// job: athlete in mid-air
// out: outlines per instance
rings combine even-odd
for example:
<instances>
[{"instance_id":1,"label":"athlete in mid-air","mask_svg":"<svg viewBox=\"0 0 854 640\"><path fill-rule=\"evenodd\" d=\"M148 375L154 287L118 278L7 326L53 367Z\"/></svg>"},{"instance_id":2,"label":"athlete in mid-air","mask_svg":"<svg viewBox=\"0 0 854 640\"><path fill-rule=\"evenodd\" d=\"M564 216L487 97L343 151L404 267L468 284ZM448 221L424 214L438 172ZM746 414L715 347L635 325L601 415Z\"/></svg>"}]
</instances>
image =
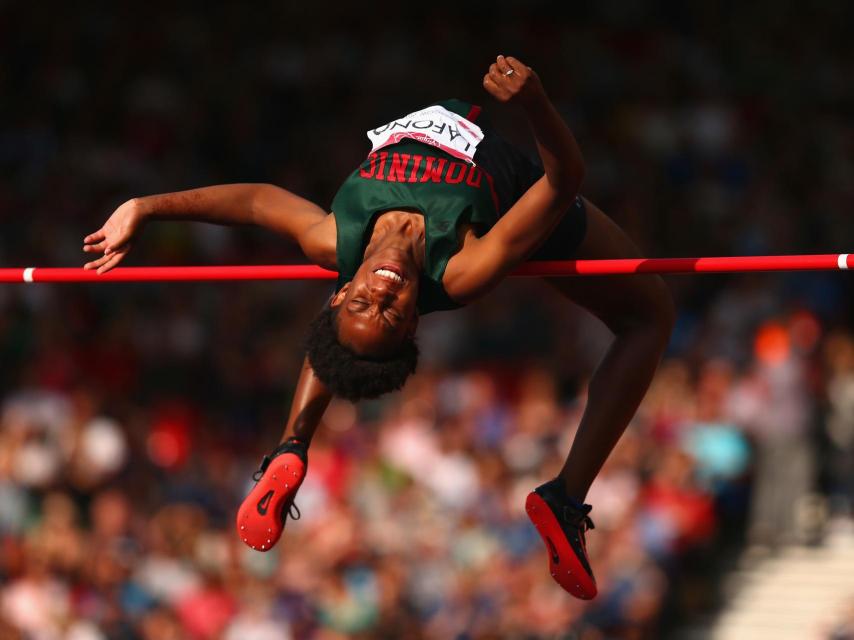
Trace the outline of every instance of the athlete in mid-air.
<instances>
[{"instance_id":1,"label":"athlete in mid-air","mask_svg":"<svg viewBox=\"0 0 854 640\"><path fill-rule=\"evenodd\" d=\"M120 263L146 221L180 219L229 224L257 224L293 239L313 263L340 272L336 290L310 327L303 366L281 444L262 460L255 486L237 512L237 532L253 549L268 550L278 541L307 469L307 453L314 432L333 394L354 401L399 389L416 367L417 351L414 340L419 314L460 307L486 294L526 260L594 259L639 257L638 250L613 221L579 194L585 170L578 144L546 94L537 75L517 58L498 56L483 79L483 86L497 101L517 106L531 126L541 165L533 162L501 138L482 120L479 107L455 99L437 103L367 132L374 148L335 195L331 213L279 187L262 184L221 185L130 200L119 207L101 229L84 238L84 251L104 254L85 266L103 273ZM593 526L585 499L588 489L639 405L667 343L674 318L673 302L661 278L649 275L547 278L554 291L594 313L615 334L612 344L590 380L586 408L560 475L536 488L527 497L526 510L547 547L551 574L565 590L582 599L595 597L597 589L585 548L585 532Z\"/></svg>"}]
</instances>

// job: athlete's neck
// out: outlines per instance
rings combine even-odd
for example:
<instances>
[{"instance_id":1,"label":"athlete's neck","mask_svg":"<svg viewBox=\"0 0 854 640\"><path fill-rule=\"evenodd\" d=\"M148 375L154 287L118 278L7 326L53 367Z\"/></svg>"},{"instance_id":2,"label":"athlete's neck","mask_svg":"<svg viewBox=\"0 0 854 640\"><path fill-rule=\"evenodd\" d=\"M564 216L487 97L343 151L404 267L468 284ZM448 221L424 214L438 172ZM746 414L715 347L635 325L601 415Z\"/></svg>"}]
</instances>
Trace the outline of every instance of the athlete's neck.
<instances>
[{"instance_id":1,"label":"athlete's neck","mask_svg":"<svg viewBox=\"0 0 854 640\"><path fill-rule=\"evenodd\" d=\"M413 211L388 211L380 214L375 221L363 257L368 258L378 253L390 250L401 254L414 261L417 268L420 272L424 263L425 241L424 215Z\"/></svg>"}]
</instances>

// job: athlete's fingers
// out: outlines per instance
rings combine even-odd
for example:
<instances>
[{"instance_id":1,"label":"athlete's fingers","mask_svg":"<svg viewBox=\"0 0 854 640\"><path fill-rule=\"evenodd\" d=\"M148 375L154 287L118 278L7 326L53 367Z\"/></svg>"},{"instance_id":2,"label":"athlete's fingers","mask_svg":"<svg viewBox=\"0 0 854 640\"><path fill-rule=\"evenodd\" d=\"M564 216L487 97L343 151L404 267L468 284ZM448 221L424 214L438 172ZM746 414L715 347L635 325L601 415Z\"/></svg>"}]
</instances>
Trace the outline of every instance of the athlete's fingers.
<instances>
[{"instance_id":1,"label":"athlete's fingers","mask_svg":"<svg viewBox=\"0 0 854 640\"><path fill-rule=\"evenodd\" d=\"M97 269L97 274L101 275L109 271L119 262L120 258L119 254L113 254L108 261Z\"/></svg>"},{"instance_id":2,"label":"athlete's fingers","mask_svg":"<svg viewBox=\"0 0 854 640\"><path fill-rule=\"evenodd\" d=\"M84 243L91 243L101 241L105 239L105 233L103 228L93 233L88 235L84 239Z\"/></svg>"},{"instance_id":3,"label":"athlete's fingers","mask_svg":"<svg viewBox=\"0 0 854 640\"><path fill-rule=\"evenodd\" d=\"M499 77L490 76L490 82L496 87L495 96L498 99L502 102L507 102L511 100L516 93L514 87L510 85L510 83L499 74Z\"/></svg>"},{"instance_id":4,"label":"athlete's fingers","mask_svg":"<svg viewBox=\"0 0 854 640\"><path fill-rule=\"evenodd\" d=\"M494 97L501 102L506 102L509 98L511 94L506 88L502 87L488 74L484 77L483 84L484 88Z\"/></svg>"},{"instance_id":5,"label":"athlete's fingers","mask_svg":"<svg viewBox=\"0 0 854 640\"><path fill-rule=\"evenodd\" d=\"M524 82L527 75L528 68L526 67L514 58L510 57L499 56L498 67L504 77L511 83L517 83L520 81Z\"/></svg>"},{"instance_id":6,"label":"athlete's fingers","mask_svg":"<svg viewBox=\"0 0 854 640\"><path fill-rule=\"evenodd\" d=\"M499 87L505 88L507 81L507 77L500 72L495 64L490 66L489 72L489 76L494 83Z\"/></svg>"},{"instance_id":7,"label":"athlete's fingers","mask_svg":"<svg viewBox=\"0 0 854 640\"><path fill-rule=\"evenodd\" d=\"M526 69L530 70L530 67L529 67L517 59L511 56L507 56L505 59L506 63L517 72L522 69Z\"/></svg>"},{"instance_id":8,"label":"athlete's fingers","mask_svg":"<svg viewBox=\"0 0 854 640\"><path fill-rule=\"evenodd\" d=\"M87 244L83 246L83 252L103 252L105 248L105 243L104 241L94 244Z\"/></svg>"},{"instance_id":9,"label":"athlete's fingers","mask_svg":"<svg viewBox=\"0 0 854 640\"><path fill-rule=\"evenodd\" d=\"M113 268L120 260L119 254L113 254L106 263L101 266L97 269L97 274L101 275L102 274L107 272Z\"/></svg>"},{"instance_id":10,"label":"athlete's fingers","mask_svg":"<svg viewBox=\"0 0 854 640\"><path fill-rule=\"evenodd\" d=\"M107 262L98 268L97 273L101 274L105 273L110 270L119 263L128 252L128 247L122 250L110 255L105 257L109 258Z\"/></svg>"},{"instance_id":11,"label":"athlete's fingers","mask_svg":"<svg viewBox=\"0 0 854 640\"><path fill-rule=\"evenodd\" d=\"M83 269L89 270L98 268L109 260L111 256L105 255L97 259L89 262L84 265Z\"/></svg>"},{"instance_id":12,"label":"athlete's fingers","mask_svg":"<svg viewBox=\"0 0 854 640\"><path fill-rule=\"evenodd\" d=\"M508 60L502 54L497 57L496 65L500 73L506 76L508 71L512 70L512 66L508 64Z\"/></svg>"},{"instance_id":13,"label":"athlete's fingers","mask_svg":"<svg viewBox=\"0 0 854 640\"><path fill-rule=\"evenodd\" d=\"M523 62L509 55L506 59L507 64L514 69L514 75L518 77L520 80L525 81L532 76L536 77L536 74L530 66L528 66Z\"/></svg>"},{"instance_id":14,"label":"athlete's fingers","mask_svg":"<svg viewBox=\"0 0 854 640\"><path fill-rule=\"evenodd\" d=\"M114 253L123 249L127 244L130 239L129 234L123 233L106 241L104 250L106 254Z\"/></svg>"},{"instance_id":15,"label":"athlete's fingers","mask_svg":"<svg viewBox=\"0 0 854 640\"><path fill-rule=\"evenodd\" d=\"M497 61L490 69L490 74L499 86L502 86L513 92L517 91L519 86L525 82L527 75L523 68L515 68L510 65L504 56L499 56Z\"/></svg>"},{"instance_id":16,"label":"athlete's fingers","mask_svg":"<svg viewBox=\"0 0 854 640\"><path fill-rule=\"evenodd\" d=\"M483 80L483 85L486 90L494 97L498 97L499 88L498 87L491 78L489 74L485 74Z\"/></svg>"}]
</instances>

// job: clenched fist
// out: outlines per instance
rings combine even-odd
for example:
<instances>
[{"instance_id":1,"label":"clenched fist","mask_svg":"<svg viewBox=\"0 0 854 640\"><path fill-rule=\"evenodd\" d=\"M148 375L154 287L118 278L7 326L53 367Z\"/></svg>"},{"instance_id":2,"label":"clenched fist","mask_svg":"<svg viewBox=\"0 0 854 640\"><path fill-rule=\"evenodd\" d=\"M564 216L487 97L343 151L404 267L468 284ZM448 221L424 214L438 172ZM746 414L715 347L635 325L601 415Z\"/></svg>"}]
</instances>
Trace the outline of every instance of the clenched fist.
<instances>
[{"instance_id":1,"label":"clenched fist","mask_svg":"<svg viewBox=\"0 0 854 640\"><path fill-rule=\"evenodd\" d=\"M537 75L532 69L513 57L506 57L500 54L494 64L490 65L488 72L483 79L483 87L495 98L501 102L515 102L524 107L532 105L545 98L545 93Z\"/></svg>"}]
</instances>

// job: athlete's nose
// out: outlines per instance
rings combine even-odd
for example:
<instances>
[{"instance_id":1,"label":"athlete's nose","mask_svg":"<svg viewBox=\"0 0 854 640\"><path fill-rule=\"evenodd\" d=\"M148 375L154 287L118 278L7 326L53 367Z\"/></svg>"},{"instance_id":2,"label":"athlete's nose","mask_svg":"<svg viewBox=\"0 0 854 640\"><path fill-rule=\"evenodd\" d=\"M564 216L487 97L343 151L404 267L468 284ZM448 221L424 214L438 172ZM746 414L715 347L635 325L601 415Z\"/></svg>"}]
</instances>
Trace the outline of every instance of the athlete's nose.
<instances>
[{"instance_id":1,"label":"athlete's nose","mask_svg":"<svg viewBox=\"0 0 854 640\"><path fill-rule=\"evenodd\" d=\"M371 293L378 297L383 299L387 299L392 293L389 286L389 283L381 279L377 279L369 285Z\"/></svg>"}]
</instances>

